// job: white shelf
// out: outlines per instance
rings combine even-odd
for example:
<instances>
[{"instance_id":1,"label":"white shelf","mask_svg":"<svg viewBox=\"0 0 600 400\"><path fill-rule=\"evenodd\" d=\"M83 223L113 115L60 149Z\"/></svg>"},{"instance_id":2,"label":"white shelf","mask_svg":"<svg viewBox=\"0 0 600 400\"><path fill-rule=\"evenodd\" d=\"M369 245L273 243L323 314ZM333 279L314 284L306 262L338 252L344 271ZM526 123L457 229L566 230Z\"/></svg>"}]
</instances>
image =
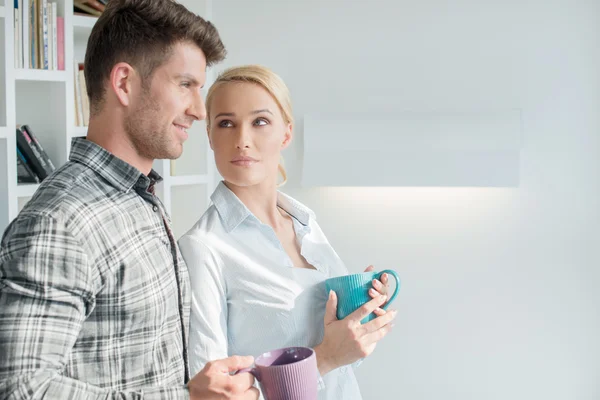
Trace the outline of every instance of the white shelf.
<instances>
[{"instance_id":1,"label":"white shelf","mask_svg":"<svg viewBox=\"0 0 600 400\"><path fill-rule=\"evenodd\" d=\"M193 175L171 176L169 178L169 184L171 187L176 186L195 185L208 183L208 175L205 174L201 175Z\"/></svg>"},{"instance_id":2,"label":"white shelf","mask_svg":"<svg viewBox=\"0 0 600 400\"><path fill-rule=\"evenodd\" d=\"M15 69L15 79L23 81L38 81L61 82L66 82L67 78L67 75L65 71L50 70L32 69Z\"/></svg>"},{"instance_id":3,"label":"white shelf","mask_svg":"<svg viewBox=\"0 0 600 400\"><path fill-rule=\"evenodd\" d=\"M0 5L0 18L5 16L5 7Z\"/></svg>"},{"instance_id":4,"label":"white shelf","mask_svg":"<svg viewBox=\"0 0 600 400\"><path fill-rule=\"evenodd\" d=\"M73 31L75 35L80 32L85 34L90 32L97 21L99 17L74 15L72 21L73 27Z\"/></svg>"},{"instance_id":5,"label":"white shelf","mask_svg":"<svg viewBox=\"0 0 600 400\"><path fill-rule=\"evenodd\" d=\"M33 195L39 186L39 184L18 184L17 187L17 197L29 197L33 196Z\"/></svg>"}]
</instances>

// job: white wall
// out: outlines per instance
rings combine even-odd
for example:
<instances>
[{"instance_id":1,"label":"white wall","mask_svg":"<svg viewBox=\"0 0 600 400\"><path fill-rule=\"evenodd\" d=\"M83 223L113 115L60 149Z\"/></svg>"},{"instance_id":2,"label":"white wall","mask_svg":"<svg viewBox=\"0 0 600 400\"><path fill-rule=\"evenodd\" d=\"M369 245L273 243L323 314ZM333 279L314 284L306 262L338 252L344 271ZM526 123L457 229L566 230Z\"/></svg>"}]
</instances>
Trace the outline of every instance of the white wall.
<instances>
[{"instance_id":1,"label":"white wall","mask_svg":"<svg viewBox=\"0 0 600 400\"><path fill-rule=\"evenodd\" d=\"M259 62L272 68L284 78L292 91L298 130L295 144L285 155L291 180L284 190L313 208L331 242L353 272L359 272L371 262L379 268L396 267L404 281L396 306L400 311L395 329L358 371L364 399L600 399L600 215L600 6L598 1L368 1L214 0L212 16L230 53L224 66ZM303 188L299 186L302 157L302 114L318 111L472 110L521 108L525 119L521 185L518 189L456 188Z\"/></svg>"}]
</instances>

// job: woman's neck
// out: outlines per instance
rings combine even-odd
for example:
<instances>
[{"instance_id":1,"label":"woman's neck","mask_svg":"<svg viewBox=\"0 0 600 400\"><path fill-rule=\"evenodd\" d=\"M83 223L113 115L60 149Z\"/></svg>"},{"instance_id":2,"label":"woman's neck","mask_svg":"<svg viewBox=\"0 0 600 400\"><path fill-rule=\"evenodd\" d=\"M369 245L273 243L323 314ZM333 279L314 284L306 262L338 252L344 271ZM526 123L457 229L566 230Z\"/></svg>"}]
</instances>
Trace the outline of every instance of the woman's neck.
<instances>
[{"instance_id":1,"label":"woman's neck","mask_svg":"<svg viewBox=\"0 0 600 400\"><path fill-rule=\"evenodd\" d=\"M270 226L277 232L286 222L287 218L282 215L277 205L278 195L275 184L262 184L244 187L235 185L225 181L225 184L261 222Z\"/></svg>"}]
</instances>

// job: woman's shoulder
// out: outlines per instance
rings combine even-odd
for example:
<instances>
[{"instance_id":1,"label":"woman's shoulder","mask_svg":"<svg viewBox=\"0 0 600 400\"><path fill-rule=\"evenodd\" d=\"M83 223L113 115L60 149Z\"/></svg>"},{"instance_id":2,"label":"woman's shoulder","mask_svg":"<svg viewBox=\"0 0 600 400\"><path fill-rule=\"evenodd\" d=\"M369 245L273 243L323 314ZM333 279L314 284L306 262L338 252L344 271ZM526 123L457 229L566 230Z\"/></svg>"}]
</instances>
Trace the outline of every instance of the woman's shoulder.
<instances>
[{"instance_id":1,"label":"woman's shoulder","mask_svg":"<svg viewBox=\"0 0 600 400\"><path fill-rule=\"evenodd\" d=\"M218 213L214 205L211 205L189 230L180 237L179 242L185 242L190 241L199 242L209 247L212 242L220 237L224 234L223 226Z\"/></svg>"}]
</instances>

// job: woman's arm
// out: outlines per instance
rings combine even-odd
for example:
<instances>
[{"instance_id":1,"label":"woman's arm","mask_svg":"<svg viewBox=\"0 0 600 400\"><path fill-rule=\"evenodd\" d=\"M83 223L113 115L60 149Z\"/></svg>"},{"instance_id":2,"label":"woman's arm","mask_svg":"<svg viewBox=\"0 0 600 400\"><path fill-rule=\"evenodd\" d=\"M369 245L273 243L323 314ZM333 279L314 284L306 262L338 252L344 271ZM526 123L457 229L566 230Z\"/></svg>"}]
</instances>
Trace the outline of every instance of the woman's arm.
<instances>
[{"instance_id":1,"label":"woman's arm","mask_svg":"<svg viewBox=\"0 0 600 400\"><path fill-rule=\"evenodd\" d=\"M182 255L187 265L190 277L191 297L189 340L189 363L192 376L203 368L208 362L228 357L228 344L227 315L228 315L226 286L222 270L223 265L219 256L199 239L190 234L185 234L178 242Z\"/></svg>"}]
</instances>

